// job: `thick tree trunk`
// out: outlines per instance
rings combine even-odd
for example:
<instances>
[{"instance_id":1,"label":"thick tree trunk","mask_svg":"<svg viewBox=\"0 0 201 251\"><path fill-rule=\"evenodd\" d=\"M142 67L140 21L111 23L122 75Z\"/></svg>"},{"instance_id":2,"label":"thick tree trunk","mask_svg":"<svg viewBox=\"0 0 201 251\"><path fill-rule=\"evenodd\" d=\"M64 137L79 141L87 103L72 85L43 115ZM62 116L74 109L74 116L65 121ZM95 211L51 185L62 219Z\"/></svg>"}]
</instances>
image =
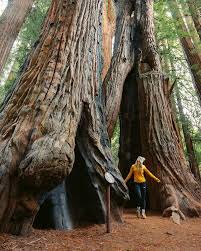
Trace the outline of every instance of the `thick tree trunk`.
<instances>
[{"instance_id":1,"label":"thick tree trunk","mask_svg":"<svg viewBox=\"0 0 201 251\"><path fill-rule=\"evenodd\" d=\"M119 105L121 101L121 95L125 78L132 65L131 34L132 27L131 20L132 4L128 1L118 1L115 7L112 0L104 1L103 10L103 67L102 78L104 78L109 66L110 68L109 72L104 83L104 91L107 95L106 97L107 110L106 108L108 132L111 138L113 130L115 125L119 110L118 106L114 102L114 98ZM74 170L70 176L66 181L66 192L64 188L61 194L67 193L66 197L69 197L68 204L71 209L74 208L70 212L62 211L63 207L57 214L57 217L61 218L65 215L69 213L71 214L71 223L74 227L79 224L79 219L83 219L86 214L89 220L96 222L103 222L103 214L96 205L97 216L94 215L94 204L99 204L91 186L91 191L87 188L89 184L86 187L85 194L89 195L83 199L82 193L84 188L83 186L79 186L75 189L73 184L77 184L76 179L78 170L83 170L83 167L78 163L84 161L77 149L76 160ZM81 175L83 181L77 182L80 184L85 184L89 182L89 177L90 175L85 172ZM51 192L45 204L51 202L53 206L56 197ZM113 216L119 220L119 213L114 205ZM53 227L58 229L69 228L69 226L58 225L52 224ZM112 47L116 48L114 50L113 63L111 68L110 66L112 54ZM113 40L116 23L116 27L115 42L113 46ZM41 227L41 222L37 221L35 225L37 227ZM41 219L43 214L43 209L37 217ZM54 219L53 210L54 206L49 210ZM90 197L94 198L94 203L91 205ZM86 204L90 207L83 207L83 204ZM48 225L44 221L43 226ZM77 208L82 208L82 210L77 210ZM55 192L61 192L60 189ZM115 114L113 110L111 110L115 108ZM59 196L59 193L56 195Z\"/></svg>"},{"instance_id":2,"label":"thick tree trunk","mask_svg":"<svg viewBox=\"0 0 201 251\"><path fill-rule=\"evenodd\" d=\"M168 1L170 9L171 12L174 19L176 20L181 31L183 31L186 35L182 37L179 37L182 47L185 53L187 62L190 70L194 79L194 84L197 91L198 96L200 104L201 104L201 76L200 72L201 66L201 54L200 54L198 49L195 45L189 33L188 28L184 20L177 2L172 0Z\"/></svg>"},{"instance_id":3,"label":"thick tree trunk","mask_svg":"<svg viewBox=\"0 0 201 251\"><path fill-rule=\"evenodd\" d=\"M187 153L191 171L197 180L200 181L200 174L198 164L197 162L193 144L189 129L188 121L184 113L182 104L180 92L178 86L176 86L175 89L175 93L176 97L181 120L182 128L186 146Z\"/></svg>"},{"instance_id":4,"label":"thick tree trunk","mask_svg":"<svg viewBox=\"0 0 201 251\"><path fill-rule=\"evenodd\" d=\"M142 52L141 59L135 58L139 63L135 62L134 74L137 74L134 80L138 78L138 98L139 102L138 107L139 110L141 153L147 160L145 164L149 167L151 171L157 175L162 181L159 188L156 184L148 180L150 204L151 208L157 209L162 208L164 216L171 215L174 210L184 219L184 214L190 216L197 216L201 214L201 187L194 178L186 162L182 148L175 128L175 124L172 118L170 106L170 102L165 93L165 80L161 72L160 60L157 52L154 34L153 17L153 0L136 0L135 12L136 18L136 36L141 37L135 44L135 49ZM126 116L130 117L130 113Z\"/></svg>"},{"instance_id":5,"label":"thick tree trunk","mask_svg":"<svg viewBox=\"0 0 201 251\"><path fill-rule=\"evenodd\" d=\"M194 24L195 27L199 36L201 42L201 4L199 0L191 0L187 0L188 6L193 20ZM199 4L198 2L199 1Z\"/></svg>"},{"instance_id":6,"label":"thick tree trunk","mask_svg":"<svg viewBox=\"0 0 201 251\"><path fill-rule=\"evenodd\" d=\"M58 185L72 171L74 162L75 138L77 134L78 149L84 160L83 167L87 169L94 192L99 202L98 206L102 214L102 222L105 214L104 199L104 193L106 185L104 179L104 172L109 171L115 176L115 182L113 186L114 198L117 202L121 203L123 199L127 198L127 190L120 173L114 166L110 151L109 142L103 110L102 83L101 77L102 71L101 51L102 39L101 20L102 0L92 0L62 1L54 0L52 4L45 22L40 40L29 59L23 73L10 96L4 104L0 124L1 136L0 140L1 158L0 201L1 199L0 214L1 231L21 234L29 232L35 216L38 210L38 203L41 193ZM77 186L76 179L73 186ZM117 217L120 219L119 211Z\"/></svg>"},{"instance_id":7,"label":"thick tree trunk","mask_svg":"<svg viewBox=\"0 0 201 251\"><path fill-rule=\"evenodd\" d=\"M139 91L140 99L142 102L146 102L146 106L140 106L140 121L145 125L143 129L141 129L141 138L142 152L148 159L147 163L151 168L151 170L159 176L162 181L160 188L160 194L155 185L150 187L150 201L152 207L152 202L154 202L156 207L160 206L164 213L164 215L169 215L173 211L177 209L181 217L182 216L181 212L188 216L197 216L201 214L201 206L200 201L201 191L200 184L197 183L192 174L186 162L184 154L176 133L174 129L174 126L169 105L163 93L163 77L160 75L152 72L142 75ZM150 98L146 99L149 92ZM157 196L159 200L156 200Z\"/></svg>"},{"instance_id":8,"label":"thick tree trunk","mask_svg":"<svg viewBox=\"0 0 201 251\"><path fill-rule=\"evenodd\" d=\"M65 208L61 205L61 209L57 213L57 217L61 218L70 213L74 217L71 217L71 223L74 227L79 224L79 218L83 218L84 214L89 215L88 218L92 218L94 214L91 209L82 207L84 203L85 204L90 205L92 201L91 202L85 198L89 202L83 202L83 196L79 195L78 190L80 194L84 187L80 187L75 189L72 184L76 183L75 178L77 175L77 170L82 170L79 164L79 161L83 161L78 150L77 151L77 155L75 167L73 173L66 181L68 186L64 189L57 190L53 193L49 193L48 197L44 204L51 202L52 206L56 203L54 194L57 193L57 197L61 195L58 193L66 194L66 197L72 198L68 202L69 207L74 209L69 212L61 210ZM116 9L112 0L104 1L103 8L103 65L102 78L104 78L110 64L112 55L112 46L115 28L116 20L116 12L119 13L117 18L118 22L118 30L116 38L123 37L122 33L118 32L121 28L122 23L122 17L119 12L122 6L124 7L125 2L124 1L116 3ZM40 210L36 220L35 227L41 227L41 222L37 219L42 217L44 209ZM52 224L52 227L58 229L65 229L70 227L62 224ZM82 180L85 180L85 184L89 181L89 176L84 172L82 175ZM103 213L98 216L97 214L94 220L95 222L103 221L102 217ZM49 208L50 214L54 218L53 212L54 206L51 208ZM42 227L44 227L48 224L46 222L42 223ZM92 191L86 190L86 194L91 194ZM131 23L128 23L122 32L125 32L125 28L128 29L127 26ZM130 38L127 34L127 43ZM76 207L83 209L81 210L77 210ZM119 59L119 64L123 64L122 63ZM79 182L80 185L84 182ZM108 96L107 99L112 97ZM76 201L73 197L77 198ZM115 44L117 48L117 43L115 43ZM94 206L90 207L94 209ZM119 219L119 216L115 218ZM99 221L97 220L99 216ZM123 85L123 82L120 84ZM77 157L79 160L78 162ZM120 41L117 42L120 43ZM123 58L123 52L122 55ZM74 194L74 196L71 195ZM114 209L113 212L114 215Z\"/></svg>"},{"instance_id":9,"label":"thick tree trunk","mask_svg":"<svg viewBox=\"0 0 201 251\"><path fill-rule=\"evenodd\" d=\"M116 11L117 15L116 24L116 29L113 55L109 70L108 71L104 81L104 89L106 104L106 114L107 130L111 139L113 132L118 116L120 108L121 100L123 89L124 82L133 65L134 52L132 43L133 39L133 25L134 27L132 15L133 7L132 1L128 0L124 0L116 2Z\"/></svg>"},{"instance_id":10,"label":"thick tree trunk","mask_svg":"<svg viewBox=\"0 0 201 251\"><path fill-rule=\"evenodd\" d=\"M1 33L0 40L0 75L5 65L11 50L19 32L24 22L27 15L31 9L31 8L33 4L34 0L11 0L13 1L9 1L7 6L2 15L0 18L0 35Z\"/></svg>"}]
</instances>

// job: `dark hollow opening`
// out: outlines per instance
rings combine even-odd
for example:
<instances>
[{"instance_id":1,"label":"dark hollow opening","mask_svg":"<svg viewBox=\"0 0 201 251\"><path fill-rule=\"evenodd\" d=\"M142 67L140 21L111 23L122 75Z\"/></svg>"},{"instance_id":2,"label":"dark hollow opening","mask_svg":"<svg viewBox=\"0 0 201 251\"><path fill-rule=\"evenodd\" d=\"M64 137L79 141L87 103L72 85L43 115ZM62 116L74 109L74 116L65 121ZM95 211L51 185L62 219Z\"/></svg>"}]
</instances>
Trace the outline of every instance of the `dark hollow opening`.
<instances>
[{"instance_id":1,"label":"dark hollow opening","mask_svg":"<svg viewBox=\"0 0 201 251\"><path fill-rule=\"evenodd\" d=\"M99 187L98 180L94 179L93 184L90 175L93 176L93 175L87 167L84 160L79 151L76 145L75 156L75 161L73 169L69 176L65 179L65 184L62 190L62 185L60 185L56 188L51 191L44 194L40 200L41 206L39 211L35 218L33 226L34 228L43 229L53 228L54 229L71 229L77 226L89 224L93 223L98 224L105 222L105 217L102 203L98 195L101 191L97 188Z\"/></svg>"},{"instance_id":2,"label":"dark hollow opening","mask_svg":"<svg viewBox=\"0 0 201 251\"><path fill-rule=\"evenodd\" d=\"M73 214L76 225L80 225L88 223L104 223L104 217L101 204L98 198L98 192L96 188L97 184L93 185L90 176L90 170L87 169L85 162L77 146L75 152L76 156L75 163L72 172L66 180L66 184L68 196L71 202L73 210ZM92 181L95 182L95 179Z\"/></svg>"},{"instance_id":3,"label":"dark hollow opening","mask_svg":"<svg viewBox=\"0 0 201 251\"><path fill-rule=\"evenodd\" d=\"M41 229L45 229L54 228L54 224L52 216L53 215L52 208L53 210L53 205L50 198L49 198L45 200L41 206L39 211L35 218L35 220L33 226L34 228Z\"/></svg>"}]
</instances>

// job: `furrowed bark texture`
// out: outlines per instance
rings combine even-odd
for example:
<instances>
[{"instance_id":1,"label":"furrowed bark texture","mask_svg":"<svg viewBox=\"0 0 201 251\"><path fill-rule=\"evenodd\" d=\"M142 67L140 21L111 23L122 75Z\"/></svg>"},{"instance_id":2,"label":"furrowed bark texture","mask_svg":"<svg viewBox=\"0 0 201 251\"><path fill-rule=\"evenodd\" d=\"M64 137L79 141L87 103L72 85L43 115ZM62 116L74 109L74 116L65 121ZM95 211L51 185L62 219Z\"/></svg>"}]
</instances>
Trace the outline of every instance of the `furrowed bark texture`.
<instances>
[{"instance_id":1,"label":"furrowed bark texture","mask_svg":"<svg viewBox=\"0 0 201 251\"><path fill-rule=\"evenodd\" d=\"M75 178L78 174L78 170L84 170L83 165L84 164L80 165L78 160L76 160L74 170L70 176L66 181L66 191L63 186L62 189L55 189L51 192L46 195L46 199L44 204L51 204L52 206L48 208L49 214L52 215L52 219L54 219L51 226L57 229L68 229L78 225L79 225L79 219L83 219L84 217L89 220L99 223L100 222L104 222L103 214L106 213L100 210L101 206L102 207L101 203L103 203L103 198L98 202L98 197L96 198L95 194L92 189L93 186L87 185L90 176L86 172L82 172L82 174L79 174L83 181L76 182ZM112 51L112 39L114 35L114 29L116 13L113 1L104 1L103 10L103 74L103 78L110 64ZM56 211L54 205L57 204L57 199L55 202L55 198L62 195L59 194L67 194L61 198L68 198L68 205L71 210L65 211L62 202L60 209ZM47 226L47 221L41 222L44 213L44 209L42 208L37 216L35 227L44 228ZM120 208L113 201L113 208L112 213L114 218L119 221L120 219ZM75 188L75 183L82 184L86 185L85 195L86 193L87 197L83 197L83 186L79 186ZM60 221L63 224L52 224L57 221L57 218L63 218L63 221ZM79 160L83 162L83 158L80 159L81 153L77 150L77 155ZM66 223L65 218L71 218L70 224ZM94 201L90 201L89 198L94 198ZM83 204L89 205L87 207L83 207ZM86 187L90 187L92 191L91 191ZM96 211L96 216L95 216L93 211ZM53 212L57 212L54 215ZM71 217L68 216L70 213ZM96 210L93 208L96 207ZM100 208L98 208L98 204ZM100 190L99 193L100 196Z\"/></svg>"},{"instance_id":2,"label":"furrowed bark texture","mask_svg":"<svg viewBox=\"0 0 201 251\"><path fill-rule=\"evenodd\" d=\"M5 65L11 50L19 32L24 22L27 15L31 9L32 6L34 2L34 0L11 0L13 1L9 1L7 6L2 15L0 18L0 35L1 33L0 40L0 75Z\"/></svg>"},{"instance_id":3,"label":"furrowed bark texture","mask_svg":"<svg viewBox=\"0 0 201 251\"><path fill-rule=\"evenodd\" d=\"M133 28L133 18L131 17L133 9L132 1L125 0L116 2L116 17L117 15L116 24L116 29L114 45L113 54L112 60L108 71L104 81L104 89L106 104L106 116L107 128L110 139L113 133L114 128L116 123L120 108L123 86L126 78L128 74L132 68L133 64L134 53L132 44L133 36L132 32Z\"/></svg>"},{"instance_id":4,"label":"furrowed bark texture","mask_svg":"<svg viewBox=\"0 0 201 251\"><path fill-rule=\"evenodd\" d=\"M17 234L29 233L35 216L38 210L38 201L41 193L58 185L72 171L74 160L75 139L79 123L82 136L78 137L78 148L85 161L84 165L89 172L94 174L90 176L94 185L94 190L99 201L103 202L103 194L99 194L104 190L103 178L105 171L110 171L115 177L114 192L119 201L127 197L127 190L119 172L113 165L102 107L103 100L101 79L102 69L101 51L102 35L101 24L102 0L78 1L54 0L51 6L38 44L31 54L23 73L6 103L1 114L0 128L1 132L0 144L1 154L0 162L1 166L0 195L1 202L0 213L1 231L9 232ZM100 210L104 211L104 204L100 202L101 206ZM89 153L89 149L94 151ZM97 178L99 182L95 182Z\"/></svg>"},{"instance_id":5,"label":"furrowed bark texture","mask_svg":"<svg viewBox=\"0 0 201 251\"><path fill-rule=\"evenodd\" d=\"M182 147L181 147L172 117L169 100L165 94L165 79L161 72L160 60L157 52L154 34L153 15L153 1L149 0L137 1L136 0L135 12L137 25L136 32L141 38L135 45L136 51L142 51L141 60L138 61L138 67L134 68L134 73L139 76L138 81L139 114L140 128L140 138L142 154L147 160L145 164L154 173L161 179L161 183L158 187L155 183L148 180L149 188L150 207L156 209L162 208L164 216L169 216L173 212L177 212L180 217L184 218L184 215L191 216L199 216L201 213L201 186L194 178L186 162Z\"/></svg>"},{"instance_id":6,"label":"furrowed bark texture","mask_svg":"<svg viewBox=\"0 0 201 251\"><path fill-rule=\"evenodd\" d=\"M164 210L164 215L170 215L171 211L178 210L181 216L182 216L181 212L188 216L197 216L201 213L200 196L201 196L200 189L200 184L197 183L192 174L185 160L184 154L174 129L171 113L168 103L162 93L163 76L151 73L148 73L143 76L139 90L140 99L145 102L146 99L146 106L141 107L140 112L141 116L139 121L143 121L146 125L141 133L142 151L148 160L147 163L151 170L159 176L162 181L159 192L155 189L157 188L151 187L150 200L151 203L155 201L157 208L159 205L155 199L157 195L161 202L161 209ZM153 93L147 101L146 97L150 93Z\"/></svg>"},{"instance_id":7,"label":"furrowed bark texture","mask_svg":"<svg viewBox=\"0 0 201 251\"><path fill-rule=\"evenodd\" d=\"M191 216L194 215L198 216L201 212L201 205L200 201L201 197L201 187L194 178L185 160L184 154L175 129L170 108L169 101L164 94L164 78L161 74L161 69L160 65L154 67L149 64L151 67L152 72L146 72L141 75L141 79L139 85L139 98L144 105L140 106L140 121L144 123L141 126L141 142L142 150L148 158L148 163L153 170L161 178L162 182L160 186L160 193L161 207L164 211L164 215L168 215L175 209L182 218L183 214ZM158 54L156 50L156 45L154 39L153 14L153 0L146 0L142 6L142 10L145 9L145 14L142 18L142 31L148 30L149 37L153 38L152 40L143 40L143 44L147 47L151 48L153 52L152 56L158 59L154 60L160 63ZM154 191L150 197L150 201L152 201L154 195ZM154 169L154 163L159 165ZM150 30L146 28L150 26Z\"/></svg>"},{"instance_id":8,"label":"furrowed bark texture","mask_svg":"<svg viewBox=\"0 0 201 251\"><path fill-rule=\"evenodd\" d=\"M182 37L179 37L180 41L181 44L186 56L186 59L193 77L194 79L194 85L197 92L200 104L201 104L201 76L200 72L201 66L201 55L199 52L199 50L193 41L193 40L188 31L188 29L187 25L184 21L183 17L180 11L180 8L177 1L172 1L172 0L168 2L173 17L178 24L181 31L183 31L186 35Z\"/></svg>"}]
</instances>

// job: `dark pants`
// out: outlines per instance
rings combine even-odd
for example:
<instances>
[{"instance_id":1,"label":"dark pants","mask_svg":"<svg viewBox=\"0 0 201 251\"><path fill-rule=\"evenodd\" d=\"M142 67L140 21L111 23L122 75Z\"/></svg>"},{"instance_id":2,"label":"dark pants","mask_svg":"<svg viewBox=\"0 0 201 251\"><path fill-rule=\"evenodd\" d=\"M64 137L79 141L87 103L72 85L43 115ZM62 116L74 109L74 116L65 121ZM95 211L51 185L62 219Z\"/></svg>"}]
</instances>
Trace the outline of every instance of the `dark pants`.
<instances>
[{"instance_id":1,"label":"dark pants","mask_svg":"<svg viewBox=\"0 0 201 251\"><path fill-rule=\"evenodd\" d=\"M142 183L136 183L135 181L134 185L135 183L135 187L136 203L137 207L140 207L141 209L145 209L146 205L146 182Z\"/></svg>"}]
</instances>

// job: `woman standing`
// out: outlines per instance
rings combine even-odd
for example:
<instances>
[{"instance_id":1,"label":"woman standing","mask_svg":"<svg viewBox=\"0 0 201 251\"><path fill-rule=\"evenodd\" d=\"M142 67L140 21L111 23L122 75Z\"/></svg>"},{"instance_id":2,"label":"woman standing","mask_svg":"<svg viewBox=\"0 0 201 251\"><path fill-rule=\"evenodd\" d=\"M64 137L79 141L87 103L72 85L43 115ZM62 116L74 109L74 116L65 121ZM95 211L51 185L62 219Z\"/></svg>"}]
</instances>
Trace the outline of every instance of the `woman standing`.
<instances>
[{"instance_id":1,"label":"woman standing","mask_svg":"<svg viewBox=\"0 0 201 251\"><path fill-rule=\"evenodd\" d=\"M145 160L145 158L140 156L139 156L136 161L136 163L132 165L129 173L125 180L126 183L132 176L133 175L134 177L135 191L137 202L137 216L139 219L142 213L142 218L145 219L146 217L145 211L146 203L146 180L144 176L144 172L156 181L159 182L161 181L149 171L143 163Z\"/></svg>"}]
</instances>

